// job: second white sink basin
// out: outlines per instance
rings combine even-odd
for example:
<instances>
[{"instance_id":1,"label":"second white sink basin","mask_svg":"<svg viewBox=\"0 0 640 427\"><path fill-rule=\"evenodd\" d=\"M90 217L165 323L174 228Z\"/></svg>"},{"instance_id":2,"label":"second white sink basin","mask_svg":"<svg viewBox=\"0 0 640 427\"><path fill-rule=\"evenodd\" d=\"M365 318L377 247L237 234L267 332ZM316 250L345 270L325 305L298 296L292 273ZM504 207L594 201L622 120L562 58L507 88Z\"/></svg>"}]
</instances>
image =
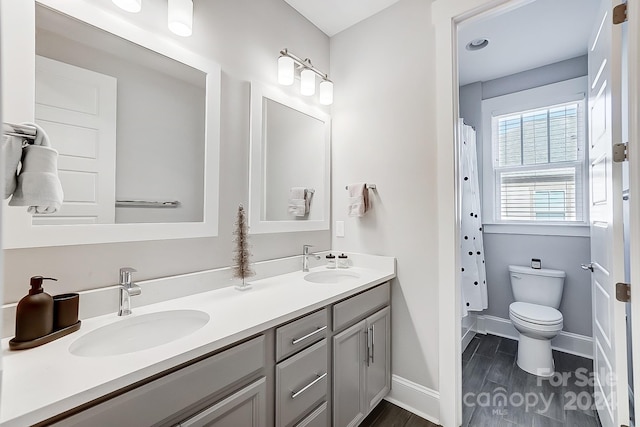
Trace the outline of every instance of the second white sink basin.
<instances>
[{"instance_id":1,"label":"second white sink basin","mask_svg":"<svg viewBox=\"0 0 640 427\"><path fill-rule=\"evenodd\" d=\"M304 280L314 283L334 284L350 280L356 279L360 277L357 273L341 270L328 270L324 271L321 271L310 273L304 276Z\"/></svg>"},{"instance_id":2,"label":"second white sink basin","mask_svg":"<svg viewBox=\"0 0 640 427\"><path fill-rule=\"evenodd\" d=\"M91 357L100 357L124 354L144 350L174 341L192 333L206 325L209 321L210 317L207 313L196 310L173 310L139 315L134 314L90 332L74 341L69 348L70 353L78 356Z\"/></svg>"}]
</instances>

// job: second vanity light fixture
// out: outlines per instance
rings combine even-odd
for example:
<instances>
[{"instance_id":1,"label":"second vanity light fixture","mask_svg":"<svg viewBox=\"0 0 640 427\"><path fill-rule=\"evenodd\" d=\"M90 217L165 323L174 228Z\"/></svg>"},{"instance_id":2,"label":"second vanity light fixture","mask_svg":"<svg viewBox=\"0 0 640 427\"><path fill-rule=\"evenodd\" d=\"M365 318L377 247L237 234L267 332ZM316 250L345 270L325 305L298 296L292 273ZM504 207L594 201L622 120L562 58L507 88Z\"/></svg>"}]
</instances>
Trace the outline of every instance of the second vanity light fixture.
<instances>
[{"instance_id":1,"label":"second vanity light fixture","mask_svg":"<svg viewBox=\"0 0 640 427\"><path fill-rule=\"evenodd\" d=\"M278 82L282 85L293 85L295 78L295 70L296 64L300 72L300 90L302 95L309 96L314 96L316 89L316 75L318 75L322 80L319 86L319 100L322 105L329 105L333 103L333 82L329 79L327 74L322 72L313 66L310 59L307 58L303 60L299 57L291 53L286 49L280 50L280 56L278 60Z\"/></svg>"},{"instance_id":2,"label":"second vanity light fixture","mask_svg":"<svg viewBox=\"0 0 640 427\"><path fill-rule=\"evenodd\" d=\"M183 37L187 37L192 35L193 14L193 0L168 0L168 21L167 19L168 28L174 33ZM142 5L142 0L112 0L114 4L126 11L133 13L137 13L141 11Z\"/></svg>"}]
</instances>

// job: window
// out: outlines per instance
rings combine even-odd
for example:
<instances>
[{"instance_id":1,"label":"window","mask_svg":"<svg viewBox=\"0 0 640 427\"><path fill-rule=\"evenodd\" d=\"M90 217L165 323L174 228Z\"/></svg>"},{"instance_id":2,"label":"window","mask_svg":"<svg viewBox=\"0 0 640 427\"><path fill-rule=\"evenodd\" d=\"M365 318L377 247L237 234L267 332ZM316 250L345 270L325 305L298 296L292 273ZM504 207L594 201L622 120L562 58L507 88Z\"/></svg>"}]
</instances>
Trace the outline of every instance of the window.
<instances>
[{"instance_id":1,"label":"window","mask_svg":"<svg viewBox=\"0 0 640 427\"><path fill-rule=\"evenodd\" d=\"M499 222L517 221L534 222L584 222L583 171L585 138L584 121L584 101L564 103L522 112L505 114L492 117L493 163L496 203L495 219Z\"/></svg>"}]
</instances>

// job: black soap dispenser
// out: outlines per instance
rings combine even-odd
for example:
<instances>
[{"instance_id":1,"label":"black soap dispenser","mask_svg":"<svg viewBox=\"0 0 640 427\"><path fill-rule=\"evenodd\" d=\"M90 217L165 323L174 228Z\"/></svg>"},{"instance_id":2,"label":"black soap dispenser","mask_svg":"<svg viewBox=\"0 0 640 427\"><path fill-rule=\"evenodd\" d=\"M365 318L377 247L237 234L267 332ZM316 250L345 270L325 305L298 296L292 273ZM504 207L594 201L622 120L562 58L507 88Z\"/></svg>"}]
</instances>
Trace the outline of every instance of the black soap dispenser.
<instances>
[{"instance_id":1,"label":"black soap dispenser","mask_svg":"<svg viewBox=\"0 0 640 427\"><path fill-rule=\"evenodd\" d=\"M21 299L17 306L16 315L16 330L15 341L21 342L30 341L40 338L49 334L53 331L53 297L43 291L42 284L44 280L52 280L57 281L57 279L39 276L35 276L30 278L30 284L31 288L28 295Z\"/></svg>"}]
</instances>

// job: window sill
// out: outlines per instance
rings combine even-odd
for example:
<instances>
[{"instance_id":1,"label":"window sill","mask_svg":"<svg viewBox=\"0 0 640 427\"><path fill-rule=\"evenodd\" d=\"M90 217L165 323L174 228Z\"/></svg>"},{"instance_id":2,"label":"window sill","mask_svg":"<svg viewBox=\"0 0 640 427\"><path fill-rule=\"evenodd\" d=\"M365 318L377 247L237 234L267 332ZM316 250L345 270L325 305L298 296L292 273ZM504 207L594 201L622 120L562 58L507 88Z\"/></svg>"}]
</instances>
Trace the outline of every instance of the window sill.
<instances>
[{"instance_id":1,"label":"window sill","mask_svg":"<svg viewBox=\"0 0 640 427\"><path fill-rule=\"evenodd\" d=\"M483 224L483 230L485 234L503 234L526 235L564 236L573 237L590 237L590 228L588 224L524 224L491 223L487 224Z\"/></svg>"}]
</instances>

